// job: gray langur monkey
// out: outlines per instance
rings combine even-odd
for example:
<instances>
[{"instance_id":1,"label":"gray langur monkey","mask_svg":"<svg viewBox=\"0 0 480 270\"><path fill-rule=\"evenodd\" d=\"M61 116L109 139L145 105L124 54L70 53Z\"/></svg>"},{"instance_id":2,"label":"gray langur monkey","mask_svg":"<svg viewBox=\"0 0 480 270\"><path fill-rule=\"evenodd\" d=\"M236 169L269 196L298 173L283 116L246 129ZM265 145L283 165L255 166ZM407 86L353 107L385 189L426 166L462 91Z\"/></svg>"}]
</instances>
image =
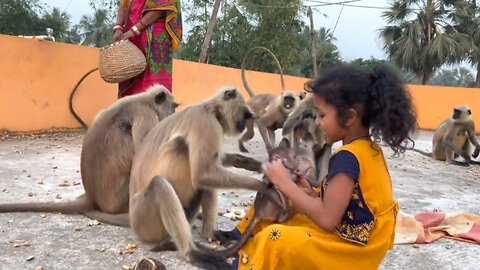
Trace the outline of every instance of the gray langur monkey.
<instances>
[{"instance_id":1,"label":"gray langur monkey","mask_svg":"<svg viewBox=\"0 0 480 270\"><path fill-rule=\"evenodd\" d=\"M242 135L238 141L238 146L241 152L248 152L243 143L250 140L254 137L254 124L255 122L267 150L270 152L275 144L275 131L281 128L290 113L297 105L299 98L296 94L290 91L283 91L284 87L283 76L280 63L274 54L269 49L262 47L253 47L245 56L242 62L241 69L241 75L243 84L250 98L247 104L256 115L256 118L248 121L246 125L246 130ZM281 74L282 92L279 96L271 94L255 94L251 89L246 79L245 72L245 68L248 56L254 49L260 49L265 51L272 55L280 69Z\"/></svg>"},{"instance_id":2,"label":"gray langur monkey","mask_svg":"<svg viewBox=\"0 0 480 270\"><path fill-rule=\"evenodd\" d=\"M265 191L257 192L254 202L254 213L245 232L235 244L223 250L218 251L219 254L226 257L233 257L239 250L253 234L253 230L258 222L265 221L275 223L283 223L292 217L296 212L295 207L290 203L288 198L273 185L265 174L263 181L267 184L267 188ZM274 148L269 154L269 162L276 160L282 160L283 164L290 172L291 177L296 184L300 179L299 162L296 158L294 150L290 148L290 145L288 139L284 138L277 147Z\"/></svg>"},{"instance_id":3,"label":"gray langur monkey","mask_svg":"<svg viewBox=\"0 0 480 270\"><path fill-rule=\"evenodd\" d=\"M105 223L124 226L128 226L129 192L130 171L134 155L147 132L163 119L174 113L178 105L169 91L161 85L154 85L143 93L122 98L98 113L95 118L92 125L85 134L83 141L80 160L81 176L85 193L72 202L21 203L5 204L0 205L0 212L60 212L66 214L75 214L82 213L89 217L97 219ZM106 214L123 214L113 217Z\"/></svg>"},{"instance_id":4,"label":"gray langur monkey","mask_svg":"<svg viewBox=\"0 0 480 270\"><path fill-rule=\"evenodd\" d=\"M220 163L224 135L239 135L245 128L246 123L254 116L237 89L233 87L224 87L209 99L196 105L190 106L168 117L156 125L143 140L134 158L130 181L130 217L131 227L137 239L145 244L160 245L170 237L182 258L190 258L193 264L199 264L208 269L227 269L228 265L222 259L203 253L193 240L190 223L197 214L201 205L202 211L202 236L207 239L213 236L217 218L217 197L215 188L241 188L253 190L262 190L266 187L262 181L253 177L240 175L226 169Z\"/></svg>"},{"instance_id":5,"label":"gray langur monkey","mask_svg":"<svg viewBox=\"0 0 480 270\"><path fill-rule=\"evenodd\" d=\"M285 122L282 129L282 135L290 139L293 148L295 149L298 147L300 139L303 137L305 132L307 132L313 136L314 142L312 146L311 146L315 156L317 175L316 179L320 182L327 176L328 170L328 165L332 151L332 145L326 142L324 133L315 122L316 116L316 111L313 104L313 95L310 94L305 97L288 117Z\"/></svg>"},{"instance_id":6,"label":"gray langur monkey","mask_svg":"<svg viewBox=\"0 0 480 270\"><path fill-rule=\"evenodd\" d=\"M432 141L432 151L431 153L413 148L412 150L437 160L444 161L449 164L464 166L467 166L471 164L480 164L480 162L474 161L470 157L477 158L480 152L480 146L475 136L475 126L471 115L471 111L469 107L465 105L454 107L452 116L442 122L437 128L434 133ZM456 156L460 156L466 161L462 162L454 160ZM475 150L471 154L471 144L475 145Z\"/></svg>"}]
</instances>

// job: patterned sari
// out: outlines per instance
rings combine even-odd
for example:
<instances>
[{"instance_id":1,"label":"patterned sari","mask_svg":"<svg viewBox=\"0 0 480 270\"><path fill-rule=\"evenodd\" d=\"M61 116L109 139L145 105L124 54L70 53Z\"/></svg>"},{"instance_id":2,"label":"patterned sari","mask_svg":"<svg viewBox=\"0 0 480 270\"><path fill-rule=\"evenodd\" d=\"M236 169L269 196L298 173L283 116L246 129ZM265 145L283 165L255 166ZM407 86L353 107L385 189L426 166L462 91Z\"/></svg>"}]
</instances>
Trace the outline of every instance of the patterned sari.
<instances>
[{"instance_id":1,"label":"patterned sari","mask_svg":"<svg viewBox=\"0 0 480 270\"><path fill-rule=\"evenodd\" d=\"M149 11L163 11L167 14L150 25L137 36L133 36L130 40L135 45L146 55L147 65L146 70L137 76L124 82L119 83L119 98L143 92L149 87L157 83L164 85L172 93L172 56L173 50L177 49L181 43L182 35L181 0L122 0L121 4L126 9L130 6L128 25L125 26L125 31L127 31L140 20L145 13Z\"/></svg>"}]
</instances>

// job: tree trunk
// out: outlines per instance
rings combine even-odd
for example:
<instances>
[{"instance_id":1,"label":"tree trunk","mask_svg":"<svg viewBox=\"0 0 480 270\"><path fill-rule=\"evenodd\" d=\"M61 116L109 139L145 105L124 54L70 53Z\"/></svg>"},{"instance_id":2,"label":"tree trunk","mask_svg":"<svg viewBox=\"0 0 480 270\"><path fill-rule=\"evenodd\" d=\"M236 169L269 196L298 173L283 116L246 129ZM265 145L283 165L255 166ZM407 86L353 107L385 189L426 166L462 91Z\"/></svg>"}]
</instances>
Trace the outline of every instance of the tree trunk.
<instances>
[{"instance_id":1,"label":"tree trunk","mask_svg":"<svg viewBox=\"0 0 480 270\"><path fill-rule=\"evenodd\" d=\"M316 35L313 22L313 13L311 7L309 7L307 14L310 18L310 24L311 44L311 53L313 68L313 77L316 78L318 73L317 69L316 46L317 42L316 41Z\"/></svg>"},{"instance_id":2,"label":"tree trunk","mask_svg":"<svg viewBox=\"0 0 480 270\"><path fill-rule=\"evenodd\" d=\"M205 63L207 58L207 54L211 39L213 34L213 30L216 23L216 20L218 12L221 2L221 0L215 0L215 1L211 17L209 22L201 50L198 62L203 63Z\"/></svg>"},{"instance_id":3,"label":"tree trunk","mask_svg":"<svg viewBox=\"0 0 480 270\"><path fill-rule=\"evenodd\" d=\"M480 88L480 62L478 63L477 64L477 71L474 87L476 88Z\"/></svg>"}]
</instances>

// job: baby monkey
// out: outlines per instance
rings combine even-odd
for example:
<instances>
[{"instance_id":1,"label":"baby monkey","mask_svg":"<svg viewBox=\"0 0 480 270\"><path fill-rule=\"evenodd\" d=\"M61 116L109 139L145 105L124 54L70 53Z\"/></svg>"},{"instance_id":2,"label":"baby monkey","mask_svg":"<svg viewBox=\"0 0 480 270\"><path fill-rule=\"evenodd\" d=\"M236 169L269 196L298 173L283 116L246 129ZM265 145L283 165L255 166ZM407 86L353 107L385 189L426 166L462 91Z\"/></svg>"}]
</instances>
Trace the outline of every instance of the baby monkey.
<instances>
[{"instance_id":1,"label":"baby monkey","mask_svg":"<svg viewBox=\"0 0 480 270\"><path fill-rule=\"evenodd\" d=\"M221 255L226 257L226 258L234 256L252 235L253 230L258 222L265 221L275 223L282 223L288 220L295 214L296 210L294 206L289 201L271 182L265 174L263 180L266 183L267 187L265 191L257 192L254 202L254 213L250 223L247 228L245 233L241 237L235 244L223 250L218 251ZM300 179L301 175L298 170L299 162L296 157L295 152L290 146L289 142L285 137L276 148L273 149L269 156L269 161L282 160L284 166L290 171L292 180L297 184Z\"/></svg>"}]
</instances>

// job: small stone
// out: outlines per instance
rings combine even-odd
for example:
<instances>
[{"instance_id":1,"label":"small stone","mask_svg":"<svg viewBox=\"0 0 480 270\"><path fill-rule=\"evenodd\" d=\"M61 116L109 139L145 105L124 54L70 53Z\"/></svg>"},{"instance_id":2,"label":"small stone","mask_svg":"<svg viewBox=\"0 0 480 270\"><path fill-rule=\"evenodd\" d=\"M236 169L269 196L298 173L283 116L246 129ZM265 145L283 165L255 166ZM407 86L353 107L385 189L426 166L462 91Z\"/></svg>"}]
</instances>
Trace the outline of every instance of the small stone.
<instances>
[{"instance_id":1,"label":"small stone","mask_svg":"<svg viewBox=\"0 0 480 270\"><path fill-rule=\"evenodd\" d=\"M44 181L41 179L39 179L35 182L38 184L44 184Z\"/></svg>"},{"instance_id":2,"label":"small stone","mask_svg":"<svg viewBox=\"0 0 480 270\"><path fill-rule=\"evenodd\" d=\"M75 226L74 230L75 228L75 231L81 231L81 227L79 226Z\"/></svg>"},{"instance_id":3,"label":"small stone","mask_svg":"<svg viewBox=\"0 0 480 270\"><path fill-rule=\"evenodd\" d=\"M59 187L65 187L70 186L70 183L66 180L63 181L58 184Z\"/></svg>"},{"instance_id":4,"label":"small stone","mask_svg":"<svg viewBox=\"0 0 480 270\"><path fill-rule=\"evenodd\" d=\"M33 192L29 192L28 195L30 197L32 197L34 195Z\"/></svg>"},{"instance_id":5,"label":"small stone","mask_svg":"<svg viewBox=\"0 0 480 270\"><path fill-rule=\"evenodd\" d=\"M47 215L45 214L40 214L40 217L45 218L46 218Z\"/></svg>"},{"instance_id":6,"label":"small stone","mask_svg":"<svg viewBox=\"0 0 480 270\"><path fill-rule=\"evenodd\" d=\"M413 244L412 247L415 248L420 248L420 245L416 244Z\"/></svg>"},{"instance_id":7,"label":"small stone","mask_svg":"<svg viewBox=\"0 0 480 270\"><path fill-rule=\"evenodd\" d=\"M58 199L62 199L62 198L60 194L56 194L56 197L54 198Z\"/></svg>"},{"instance_id":8,"label":"small stone","mask_svg":"<svg viewBox=\"0 0 480 270\"><path fill-rule=\"evenodd\" d=\"M36 265L35 270L43 270L45 269L41 266L37 266Z\"/></svg>"},{"instance_id":9,"label":"small stone","mask_svg":"<svg viewBox=\"0 0 480 270\"><path fill-rule=\"evenodd\" d=\"M98 225L101 223L97 220L92 220L94 221L91 221L86 225L91 226Z\"/></svg>"},{"instance_id":10,"label":"small stone","mask_svg":"<svg viewBox=\"0 0 480 270\"><path fill-rule=\"evenodd\" d=\"M31 261L36 257L34 256L30 256L26 258L26 261Z\"/></svg>"}]
</instances>

